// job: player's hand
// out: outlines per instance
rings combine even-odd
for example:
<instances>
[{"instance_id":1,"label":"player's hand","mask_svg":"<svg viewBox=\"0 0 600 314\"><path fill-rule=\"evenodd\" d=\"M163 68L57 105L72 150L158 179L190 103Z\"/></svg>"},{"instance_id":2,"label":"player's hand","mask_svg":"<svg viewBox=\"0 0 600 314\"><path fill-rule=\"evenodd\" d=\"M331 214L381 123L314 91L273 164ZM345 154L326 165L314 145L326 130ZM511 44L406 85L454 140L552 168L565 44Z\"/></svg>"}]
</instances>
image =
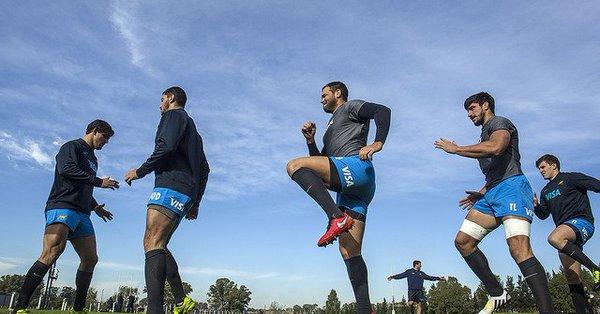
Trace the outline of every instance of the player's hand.
<instances>
[{"instance_id":1,"label":"player's hand","mask_svg":"<svg viewBox=\"0 0 600 314\"><path fill-rule=\"evenodd\" d=\"M138 175L137 174L137 169L135 168L133 168L126 173L124 178L126 183L130 186L132 181L135 180L139 179Z\"/></svg>"},{"instance_id":2,"label":"player's hand","mask_svg":"<svg viewBox=\"0 0 600 314\"><path fill-rule=\"evenodd\" d=\"M394 276L390 276L386 278L388 279L386 280L390 281L394 278L391 278Z\"/></svg>"},{"instance_id":3,"label":"player's hand","mask_svg":"<svg viewBox=\"0 0 600 314\"><path fill-rule=\"evenodd\" d=\"M101 177L102 181L101 188L109 188L113 190L118 189L119 187L119 182L109 177Z\"/></svg>"},{"instance_id":4,"label":"player's hand","mask_svg":"<svg viewBox=\"0 0 600 314\"><path fill-rule=\"evenodd\" d=\"M440 138L440 139L434 142L435 149L436 148L441 149L448 153L453 154L455 154L458 150L458 145L453 141L448 140L443 138Z\"/></svg>"},{"instance_id":5,"label":"player's hand","mask_svg":"<svg viewBox=\"0 0 600 314\"><path fill-rule=\"evenodd\" d=\"M383 143L379 142L375 142L371 144L361 148L359 152L359 156L361 160L367 160L367 159L371 160L374 153L381 151L383 146Z\"/></svg>"},{"instance_id":6,"label":"player's hand","mask_svg":"<svg viewBox=\"0 0 600 314\"><path fill-rule=\"evenodd\" d=\"M186 214L185 218L188 220L193 220L197 219L198 211L199 211L199 207L194 207Z\"/></svg>"},{"instance_id":7,"label":"player's hand","mask_svg":"<svg viewBox=\"0 0 600 314\"><path fill-rule=\"evenodd\" d=\"M538 207L539 205L539 200L536 193L534 193L533 199L533 203L534 207Z\"/></svg>"},{"instance_id":8,"label":"player's hand","mask_svg":"<svg viewBox=\"0 0 600 314\"><path fill-rule=\"evenodd\" d=\"M304 124L301 131L302 131L303 136L306 138L307 142L311 143L314 142L314 137L316 133L316 125L313 121L308 121L304 123Z\"/></svg>"},{"instance_id":9,"label":"player's hand","mask_svg":"<svg viewBox=\"0 0 600 314\"><path fill-rule=\"evenodd\" d=\"M440 280L441 281L447 281L448 276L447 278L447 276L442 276Z\"/></svg>"},{"instance_id":10,"label":"player's hand","mask_svg":"<svg viewBox=\"0 0 600 314\"><path fill-rule=\"evenodd\" d=\"M470 210L477 201L483 197L483 194L479 192L475 191L466 191L464 192L468 195L459 201L459 206L464 210Z\"/></svg>"},{"instance_id":11,"label":"player's hand","mask_svg":"<svg viewBox=\"0 0 600 314\"><path fill-rule=\"evenodd\" d=\"M105 209L104 208L105 204L99 204L101 205L97 205L94 209L94 212L102 219L106 222L108 218L108 220L112 220L113 218L113 214L109 211Z\"/></svg>"}]
</instances>

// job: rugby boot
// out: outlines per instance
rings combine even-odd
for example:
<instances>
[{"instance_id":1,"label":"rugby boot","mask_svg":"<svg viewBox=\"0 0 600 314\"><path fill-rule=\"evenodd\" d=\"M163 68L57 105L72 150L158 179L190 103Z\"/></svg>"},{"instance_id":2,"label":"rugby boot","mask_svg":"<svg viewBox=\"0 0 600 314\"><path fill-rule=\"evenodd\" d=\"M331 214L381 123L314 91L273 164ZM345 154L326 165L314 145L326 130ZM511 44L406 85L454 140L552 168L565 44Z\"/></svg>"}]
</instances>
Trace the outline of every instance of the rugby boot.
<instances>
[{"instance_id":1,"label":"rugby boot","mask_svg":"<svg viewBox=\"0 0 600 314\"><path fill-rule=\"evenodd\" d=\"M180 303L175 305L173 309L173 314L184 314L193 312L197 305L197 303L193 299L188 296L186 296L183 301L183 302Z\"/></svg>"},{"instance_id":2,"label":"rugby boot","mask_svg":"<svg viewBox=\"0 0 600 314\"><path fill-rule=\"evenodd\" d=\"M494 297L490 297L484 308L478 313L481 314L491 314L497 309L508 302L511 298L509 294L508 294L506 290L504 290L502 295Z\"/></svg>"},{"instance_id":3,"label":"rugby boot","mask_svg":"<svg viewBox=\"0 0 600 314\"><path fill-rule=\"evenodd\" d=\"M349 230L353 226L354 221L347 213L343 213L342 217L331 219L329 221L327 230L321 237L318 241L317 245L320 247L324 247L329 244L333 243L340 234Z\"/></svg>"}]
</instances>

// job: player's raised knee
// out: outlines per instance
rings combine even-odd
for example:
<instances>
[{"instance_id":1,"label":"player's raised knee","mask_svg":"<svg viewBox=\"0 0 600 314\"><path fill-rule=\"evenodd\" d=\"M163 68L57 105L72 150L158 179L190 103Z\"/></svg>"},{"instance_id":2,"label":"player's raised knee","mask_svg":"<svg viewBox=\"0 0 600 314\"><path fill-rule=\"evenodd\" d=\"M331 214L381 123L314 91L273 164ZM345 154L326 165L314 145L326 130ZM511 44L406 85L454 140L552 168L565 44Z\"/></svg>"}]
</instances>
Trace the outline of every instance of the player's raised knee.
<instances>
[{"instance_id":1,"label":"player's raised knee","mask_svg":"<svg viewBox=\"0 0 600 314\"><path fill-rule=\"evenodd\" d=\"M286 168L287 172L290 177L298 170L302 167L301 159L299 157L288 162Z\"/></svg>"},{"instance_id":2,"label":"player's raised knee","mask_svg":"<svg viewBox=\"0 0 600 314\"><path fill-rule=\"evenodd\" d=\"M560 250L566 243L567 241L562 239L558 236L557 236L553 233L549 235L547 239L548 243L555 248Z\"/></svg>"}]
</instances>

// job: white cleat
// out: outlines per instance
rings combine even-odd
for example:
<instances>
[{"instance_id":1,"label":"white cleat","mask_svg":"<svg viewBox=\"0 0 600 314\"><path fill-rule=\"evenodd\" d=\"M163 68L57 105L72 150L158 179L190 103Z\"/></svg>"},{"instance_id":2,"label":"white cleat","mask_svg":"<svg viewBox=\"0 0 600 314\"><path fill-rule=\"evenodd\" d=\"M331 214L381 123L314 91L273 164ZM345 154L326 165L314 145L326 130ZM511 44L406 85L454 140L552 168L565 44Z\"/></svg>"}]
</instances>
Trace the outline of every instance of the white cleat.
<instances>
[{"instance_id":1,"label":"white cleat","mask_svg":"<svg viewBox=\"0 0 600 314\"><path fill-rule=\"evenodd\" d=\"M511 298L509 294L508 294L506 290L504 290L502 295L494 297L490 297L484 308L478 313L481 314L490 314L494 312L494 311L508 302Z\"/></svg>"}]
</instances>

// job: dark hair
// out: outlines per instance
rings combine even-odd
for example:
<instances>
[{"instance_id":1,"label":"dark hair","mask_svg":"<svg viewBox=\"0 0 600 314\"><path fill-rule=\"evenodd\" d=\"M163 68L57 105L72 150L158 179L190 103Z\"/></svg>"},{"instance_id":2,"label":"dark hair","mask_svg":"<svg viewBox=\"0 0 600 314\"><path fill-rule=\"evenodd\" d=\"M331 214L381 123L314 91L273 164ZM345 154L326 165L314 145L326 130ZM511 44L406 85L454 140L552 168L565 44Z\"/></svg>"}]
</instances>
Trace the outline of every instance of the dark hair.
<instances>
[{"instance_id":1,"label":"dark hair","mask_svg":"<svg viewBox=\"0 0 600 314\"><path fill-rule=\"evenodd\" d=\"M465 110L468 110L468 107L473 103L478 103L481 107L486 101L489 105L489 107L492 113L495 113L495 104L494 99L489 93L485 92L480 92L469 97L465 100L464 105Z\"/></svg>"},{"instance_id":2,"label":"dark hair","mask_svg":"<svg viewBox=\"0 0 600 314\"><path fill-rule=\"evenodd\" d=\"M86 134L88 134L94 131L104 134L109 137L111 137L115 134L110 124L103 120L97 119L96 119L89 124L86 129Z\"/></svg>"},{"instance_id":3,"label":"dark hair","mask_svg":"<svg viewBox=\"0 0 600 314\"><path fill-rule=\"evenodd\" d=\"M556 165L558 170L560 170L560 163L559 159L555 156L550 154L546 154L542 156L536 161L536 168L539 168L539 165L543 162L545 162L549 164L554 164Z\"/></svg>"},{"instance_id":4,"label":"dark hair","mask_svg":"<svg viewBox=\"0 0 600 314\"><path fill-rule=\"evenodd\" d=\"M179 106L184 107L185 107L186 101L187 101L187 97L185 92L182 88L177 86L174 86L167 89L163 92L163 96L169 94L174 96L175 100Z\"/></svg>"},{"instance_id":5,"label":"dark hair","mask_svg":"<svg viewBox=\"0 0 600 314\"><path fill-rule=\"evenodd\" d=\"M340 90L341 90L342 97L346 102L348 99L348 89L346 85L342 82L338 81L332 81L334 82L327 83L327 84L323 86L323 90L325 87L329 87L335 94L335 91Z\"/></svg>"},{"instance_id":6,"label":"dark hair","mask_svg":"<svg viewBox=\"0 0 600 314\"><path fill-rule=\"evenodd\" d=\"M413 263L413 267L417 266L417 265L421 264L421 261L417 260L414 260Z\"/></svg>"}]
</instances>

